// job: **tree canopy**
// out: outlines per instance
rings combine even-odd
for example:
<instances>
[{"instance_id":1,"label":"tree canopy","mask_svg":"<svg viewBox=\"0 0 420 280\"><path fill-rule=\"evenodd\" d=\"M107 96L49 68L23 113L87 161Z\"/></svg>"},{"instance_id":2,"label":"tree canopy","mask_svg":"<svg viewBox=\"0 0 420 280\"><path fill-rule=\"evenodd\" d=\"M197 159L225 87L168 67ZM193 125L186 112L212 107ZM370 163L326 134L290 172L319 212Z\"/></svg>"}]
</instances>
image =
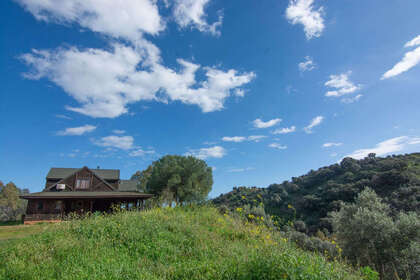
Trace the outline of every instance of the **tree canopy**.
<instances>
[{"instance_id":1,"label":"tree canopy","mask_svg":"<svg viewBox=\"0 0 420 280\"><path fill-rule=\"evenodd\" d=\"M176 204L175 205L202 201L206 199L213 185L212 168L207 165L205 161L191 156L167 155L154 162L145 170L134 174L131 178L138 181L139 188L144 191L157 195L163 202L169 205Z\"/></svg>"},{"instance_id":2,"label":"tree canopy","mask_svg":"<svg viewBox=\"0 0 420 280\"><path fill-rule=\"evenodd\" d=\"M9 182L9 183L5 185L0 181L0 221L4 222L5 221L12 221L20 219L25 212L26 208L26 201L19 198L19 195L25 193L29 193L29 190L25 189L22 190L17 187L13 182Z\"/></svg>"}]
</instances>

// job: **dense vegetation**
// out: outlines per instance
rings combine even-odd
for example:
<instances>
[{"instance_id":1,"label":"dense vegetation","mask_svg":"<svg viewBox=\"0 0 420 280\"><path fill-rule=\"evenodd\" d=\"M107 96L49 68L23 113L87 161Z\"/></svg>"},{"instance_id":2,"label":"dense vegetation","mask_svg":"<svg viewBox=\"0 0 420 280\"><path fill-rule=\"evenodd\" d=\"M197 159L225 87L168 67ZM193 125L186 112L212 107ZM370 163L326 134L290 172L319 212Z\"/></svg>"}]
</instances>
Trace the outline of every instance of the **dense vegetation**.
<instances>
[{"instance_id":1,"label":"dense vegetation","mask_svg":"<svg viewBox=\"0 0 420 280\"><path fill-rule=\"evenodd\" d=\"M19 198L19 195L30 192L26 189L19 189L13 182L9 182L9 183L5 185L0 181L0 223L4 223L10 221L15 221L20 220L22 215L26 212L26 201Z\"/></svg>"},{"instance_id":2,"label":"dense vegetation","mask_svg":"<svg viewBox=\"0 0 420 280\"><path fill-rule=\"evenodd\" d=\"M232 209L246 205L257 206L260 202L260 196L265 210L268 214L282 217L284 222L291 220L303 220L311 234L323 229L332 230L331 222L328 218L328 212L340 210L341 202L353 202L359 192L368 187L372 189L390 205L391 211L395 214L402 210L420 213L420 152L406 155L390 156L382 159L372 154L361 160L357 160L350 158L344 158L340 164L335 164L311 171L305 175L297 177L292 177L291 181L286 181L280 184L272 184L266 188L246 187L236 187L230 192L216 198L212 201L217 205L224 205Z\"/></svg>"},{"instance_id":3,"label":"dense vegetation","mask_svg":"<svg viewBox=\"0 0 420 280\"><path fill-rule=\"evenodd\" d=\"M212 169L203 160L190 156L167 155L154 162L144 171L137 171L130 179L138 181L138 188L145 192L155 194L159 204L175 205L192 203L193 202L201 202L207 199L208 194L211 190L213 184Z\"/></svg>"},{"instance_id":4,"label":"dense vegetation","mask_svg":"<svg viewBox=\"0 0 420 280\"><path fill-rule=\"evenodd\" d=\"M367 267L358 272L337 261L328 263L322 256L300 250L278 233L273 232L262 226L250 223L246 225L242 221L227 215L220 214L216 209L207 207L177 207L175 208L157 208L142 212L122 212L111 215L93 215L92 217L50 226L50 229L40 234L19 240L0 244L0 279L14 279L18 280L33 279L172 279L376 279L375 273Z\"/></svg>"},{"instance_id":5,"label":"dense vegetation","mask_svg":"<svg viewBox=\"0 0 420 280\"><path fill-rule=\"evenodd\" d=\"M373 153L361 161L346 157L341 163L318 169L300 177L293 177L291 181L286 181L281 184L272 184L268 188L244 187L235 188L232 192L220 196L212 201L223 209L233 211L237 209L258 209L262 216L268 217L277 224L277 229L283 231L302 248L314 251L325 251L336 256L339 252L332 245L337 242L345 257L354 264L369 265L381 273L381 279L420 279L420 273L420 206L420 153L413 154L378 158Z\"/></svg>"}]
</instances>

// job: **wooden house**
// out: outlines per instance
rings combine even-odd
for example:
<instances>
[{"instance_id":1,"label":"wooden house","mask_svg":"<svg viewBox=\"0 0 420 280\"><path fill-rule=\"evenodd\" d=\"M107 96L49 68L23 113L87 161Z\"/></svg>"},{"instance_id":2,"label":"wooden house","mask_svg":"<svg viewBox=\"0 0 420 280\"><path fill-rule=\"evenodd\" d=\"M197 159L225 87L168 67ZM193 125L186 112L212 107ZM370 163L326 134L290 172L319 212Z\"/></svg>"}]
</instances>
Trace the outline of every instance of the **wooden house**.
<instances>
[{"instance_id":1,"label":"wooden house","mask_svg":"<svg viewBox=\"0 0 420 280\"><path fill-rule=\"evenodd\" d=\"M19 197L28 200L27 210L24 219L25 224L28 224L43 221L57 221L72 212L79 214L98 211L103 212L109 212L113 204L123 205L128 208L135 207L142 207L145 199L152 197L152 195L140 192L135 181L120 179L120 170L114 169L89 169L87 166L82 168L51 168L47 175L45 189L41 192L26 194Z\"/></svg>"}]
</instances>

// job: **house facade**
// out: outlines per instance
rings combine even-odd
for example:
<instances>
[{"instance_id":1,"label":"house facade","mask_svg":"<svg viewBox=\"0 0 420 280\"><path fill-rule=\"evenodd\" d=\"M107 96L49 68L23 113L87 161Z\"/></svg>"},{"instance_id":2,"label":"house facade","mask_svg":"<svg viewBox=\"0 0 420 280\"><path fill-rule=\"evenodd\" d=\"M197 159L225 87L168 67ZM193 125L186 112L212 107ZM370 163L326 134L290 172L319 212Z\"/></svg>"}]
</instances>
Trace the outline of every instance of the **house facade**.
<instances>
[{"instance_id":1,"label":"house facade","mask_svg":"<svg viewBox=\"0 0 420 280\"><path fill-rule=\"evenodd\" d=\"M26 194L19 197L28 200L27 210L23 223L28 224L43 221L57 221L62 219L66 215L73 212L79 214L98 211L103 212L110 212L113 204L121 204L128 208L136 207L141 208L146 200L154 195L139 192L135 181L120 179L120 170L116 169L89 169L87 166L82 168L51 168L47 175L45 187L42 192Z\"/></svg>"}]
</instances>

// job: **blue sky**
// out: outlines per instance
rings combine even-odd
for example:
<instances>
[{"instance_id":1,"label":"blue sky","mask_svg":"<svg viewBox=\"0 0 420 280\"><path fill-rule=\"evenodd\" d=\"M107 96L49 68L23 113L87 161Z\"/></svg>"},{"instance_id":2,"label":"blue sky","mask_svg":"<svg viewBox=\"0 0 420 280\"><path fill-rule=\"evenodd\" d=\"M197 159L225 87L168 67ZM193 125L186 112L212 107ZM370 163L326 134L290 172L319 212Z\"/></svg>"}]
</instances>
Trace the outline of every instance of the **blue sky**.
<instances>
[{"instance_id":1,"label":"blue sky","mask_svg":"<svg viewBox=\"0 0 420 280\"><path fill-rule=\"evenodd\" d=\"M346 156L361 158L372 152L382 155L420 151L420 92L420 22L418 1L345 0L341 1L295 0L260 1L182 0L127 0L123 1L69 0L57 6L52 0L1 1L0 81L2 86L0 100L1 117L0 164L2 182L14 181L19 187L28 188L33 192L42 190L46 174L50 167L95 167L120 169L123 178L129 178L135 171L144 169L153 161L166 154L191 154L204 159L214 168L214 185L210 196L215 196L242 185L263 187L338 161Z\"/></svg>"}]
</instances>

